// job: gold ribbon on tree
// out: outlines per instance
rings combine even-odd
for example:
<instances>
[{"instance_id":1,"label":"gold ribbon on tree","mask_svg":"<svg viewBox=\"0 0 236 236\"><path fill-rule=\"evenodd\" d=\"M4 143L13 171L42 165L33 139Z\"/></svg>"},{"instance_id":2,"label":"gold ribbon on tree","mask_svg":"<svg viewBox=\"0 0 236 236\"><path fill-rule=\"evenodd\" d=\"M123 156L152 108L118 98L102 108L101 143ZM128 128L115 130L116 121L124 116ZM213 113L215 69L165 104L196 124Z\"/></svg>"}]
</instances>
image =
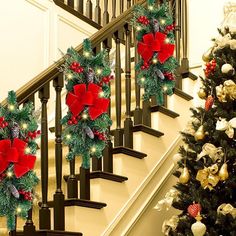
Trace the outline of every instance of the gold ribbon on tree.
<instances>
[{"instance_id":1,"label":"gold ribbon on tree","mask_svg":"<svg viewBox=\"0 0 236 236\"><path fill-rule=\"evenodd\" d=\"M224 158L224 153L222 149L222 147L218 147L218 148L213 145L214 144L209 143L205 143L202 148L202 150L200 154L199 153L197 157L197 161L198 161L203 157L207 155L211 158L213 162L215 162L219 160L222 160L223 156Z\"/></svg>"},{"instance_id":2,"label":"gold ribbon on tree","mask_svg":"<svg viewBox=\"0 0 236 236\"><path fill-rule=\"evenodd\" d=\"M222 86L222 84L218 86L216 86L216 95L220 102L227 102L227 98L228 100L232 100L236 99L236 84L231 80L226 80Z\"/></svg>"},{"instance_id":3,"label":"gold ribbon on tree","mask_svg":"<svg viewBox=\"0 0 236 236\"><path fill-rule=\"evenodd\" d=\"M209 188L211 190L213 190L213 186L214 188L218 183L220 180L220 178L217 173L218 171L218 166L219 165L215 164L209 167L204 167L204 169L198 171L196 178L199 182L200 180L201 185L204 189Z\"/></svg>"},{"instance_id":4,"label":"gold ribbon on tree","mask_svg":"<svg viewBox=\"0 0 236 236\"><path fill-rule=\"evenodd\" d=\"M233 218L236 218L236 208L235 208L230 204L229 204L223 203L225 204L221 204L217 209L217 213L220 214L220 213L224 215L231 214Z\"/></svg>"},{"instance_id":5,"label":"gold ribbon on tree","mask_svg":"<svg viewBox=\"0 0 236 236\"><path fill-rule=\"evenodd\" d=\"M225 132L229 138L233 138L234 134L234 128L236 128L236 117L232 119L228 121L227 122L225 118L219 118L219 119L216 124L216 130L222 131L226 131Z\"/></svg>"}]
</instances>

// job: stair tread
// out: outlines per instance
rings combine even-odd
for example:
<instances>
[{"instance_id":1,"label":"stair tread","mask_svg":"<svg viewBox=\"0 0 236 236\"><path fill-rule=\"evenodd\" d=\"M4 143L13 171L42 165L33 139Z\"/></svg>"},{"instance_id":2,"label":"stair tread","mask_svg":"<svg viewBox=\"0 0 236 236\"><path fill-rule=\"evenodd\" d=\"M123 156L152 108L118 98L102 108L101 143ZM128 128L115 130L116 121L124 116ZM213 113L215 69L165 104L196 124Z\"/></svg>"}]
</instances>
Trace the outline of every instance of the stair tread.
<instances>
[{"instance_id":1,"label":"stair tread","mask_svg":"<svg viewBox=\"0 0 236 236\"><path fill-rule=\"evenodd\" d=\"M34 236L63 236L61 235L68 236L82 236L83 234L79 232L72 232L57 230L37 230L34 234ZM20 231L16 233L16 236L24 236L24 233Z\"/></svg>"},{"instance_id":2,"label":"stair tread","mask_svg":"<svg viewBox=\"0 0 236 236\"><path fill-rule=\"evenodd\" d=\"M141 131L154 136L156 137L160 137L164 135L165 134L157 130L151 128L147 126L142 124L137 124L139 125L134 125L133 128L133 132L136 132Z\"/></svg>"},{"instance_id":3,"label":"stair tread","mask_svg":"<svg viewBox=\"0 0 236 236\"><path fill-rule=\"evenodd\" d=\"M192 100L194 98L192 96L184 92L180 89L178 88L174 88L174 95L175 93L178 97L179 96L188 101Z\"/></svg>"},{"instance_id":4,"label":"stair tread","mask_svg":"<svg viewBox=\"0 0 236 236\"><path fill-rule=\"evenodd\" d=\"M121 146L117 146L119 147L114 147L113 150L113 154L121 154L119 153L125 154L130 156L135 157L139 159L142 159L147 156L147 154L134 150L133 149Z\"/></svg>"},{"instance_id":5,"label":"stair tread","mask_svg":"<svg viewBox=\"0 0 236 236\"><path fill-rule=\"evenodd\" d=\"M175 118L179 116L179 114L163 106L155 105L156 106L151 106L151 112L157 112L157 111L162 113L173 118Z\"/></svg>"}]
</instances>

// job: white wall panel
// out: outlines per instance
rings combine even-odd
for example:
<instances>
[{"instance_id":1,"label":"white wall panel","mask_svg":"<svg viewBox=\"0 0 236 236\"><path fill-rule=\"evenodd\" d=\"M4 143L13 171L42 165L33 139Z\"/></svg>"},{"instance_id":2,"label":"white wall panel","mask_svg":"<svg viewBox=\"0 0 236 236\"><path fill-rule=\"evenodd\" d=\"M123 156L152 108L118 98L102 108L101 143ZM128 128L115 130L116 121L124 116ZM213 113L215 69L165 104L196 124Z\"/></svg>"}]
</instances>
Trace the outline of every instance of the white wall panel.
<instances>
[{"instance_id":1,"label":"white wall panel","mask_svg":"<svg viewBox=\"0 0 236 236\"><path fill-rule=\"evenodd\" d=\"M0 90L0 100L4 99L7 95L7 91L12 90L17 90L23 85L45 69L60 57L59 49L65 52L68 47L72 46L76 46L82 42L84 38L88 37L97 30L83 22L74 16L68 13L54 4L53 0L9 0L7 1L2 1L0 11L0 67L1 75L0 79L1 83Z\"/></svg>"}]
</instances>

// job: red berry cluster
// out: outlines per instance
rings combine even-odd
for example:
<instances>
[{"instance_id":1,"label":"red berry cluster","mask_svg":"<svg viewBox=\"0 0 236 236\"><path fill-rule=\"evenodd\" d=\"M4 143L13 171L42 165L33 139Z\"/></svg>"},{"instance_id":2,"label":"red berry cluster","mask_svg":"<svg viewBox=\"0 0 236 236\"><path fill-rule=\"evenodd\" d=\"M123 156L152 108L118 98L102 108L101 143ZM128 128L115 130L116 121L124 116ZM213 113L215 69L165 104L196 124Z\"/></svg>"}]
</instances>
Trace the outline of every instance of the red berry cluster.
<instances>
[{"instance_id":1,"label":"red berry cluster","mask_svg":"<svg viewBox=\"0 0 236 236\"><path fill-rule=\"evenodd\" d=\"M172 25L167 25L165 29L165 33L167 33L174 30L175 28L175 24L170 24Z\"/></svg>"},{"instance_id":2,"label":"red berry cluster","mask_svg":"<svg viewBox=\"0 0 236 236\"><path fill-rule=\"evenodd\" d=\"M105 134L95 130L94 132L93 130L94 135L98 137L99 140L105 141L106 139L106 138Z\"/></svg>"},{"instance_id":3,"label":"red berry cluster","mask_svg":"<svg viewBox=\"0 0 236 236\"><path fill-rule=\"evenodd\" d=\"M77 73L82 73L84 70L83 66L82 68L81 65L77 62L72 62L71 66L70 64L70 69Z\"/></svg>"},{"instance_id":4,"label":"red berry cluster","mask_svg":"<svg viewBox=\"0 0 236 236\"><path fill-rule=\"evenodd\" d=\"M107 76L103 77L100 83L99 84L101 87L102 85L104 84L102 83L107 84L112 80L114 79L114 76L112 75Z\"/></svg>"},{"instance_id":5,"label":"red berry cluster","mask_svg":"<svg viewBox=\"0 0 236 236\"><path fill-rule=\"evenodd\" d=\"M5 173L1 173L0 176L0 182L3 181L6 176L6 174Z\"/></svg>"},{"instance_id":6,"label":"red berry cluster","mask_svg":"<svg viewBox=\"0 0 236 236\"><path fill-rule=\"evenodd\" d=\"M169 72L165 72L163 73L165 77L167 77L168 80L175 80L175 78L173 74L174 73Z\"/></svg>"},{"instance_id":7,"label":"red berry cluster","mask_svg":"<svg viewBox=\"0 0 236 236\"><path fill-rule=\"evenodd\" d=\"M4 128L8 126L8 122L6 122L4 117L0 117L0 128Z\"/></svg>"},{"instance_id":8,"label":"red berry cluster","mask_svg":"<svg viewBox=\"0 0 236 236\"><path fill-rule=\"evenodd\" d=\"M41 131L39 130L35 131L32 131L34 132L29 131L25 140L25 142L29 142L29 139L33 140L34 139L38 137L41 133Z\"/></svg>"},{"instance_id":9,"label":"red berry cluster","mask_svg":"<svg viewBox=\"0 0 236 236\"><path fill-rule=\"evenodd\" d=\"M28 191L20 190L18 191L20 195L22 195L25 200L32 201L33 197L32 199L32 193Z\"/></svg>"},{"instance_id":10,"label":"red berry cluster","mask_svg":"<svg viewBox=\"0 0 236 236\"><path fill-rule=\"evenodd\" d=\"M78 121L75 116L72 116L71 119L69 119L67 123L69 124L67 125L74 125L78 123ZM80 119L80 116L78 116L78 119Z\"/></svg>"},{"instance_id":11,"label":"red berry cluster","mask_svg":"<svg viewBox=\"0 0 236 236\"><path fill-rule=\"evenodd\" d=\"M204 71L207 78L211 73L215 71L216 66L216 62L215 59L211 60L210 62L206 63L206 69Z\"/></svg>"},{"instance_id":12,"label":"red berry cluster","mask_svg":"<svg viewBox=\"0 0 236 236\"><path fill-rule=\"evenodd\" d=\"M144 70L149 68L149 66L148 62L144 62L142 66L141 67L142 70Z\"/></svg>"},{"instance_id":13,"label":"red berry cluster","mask_svg":"<svg viewBox=\"0 0 236 236\"><path fill-rule=\"evenodd\" d=\"M149 19L145 16L140 16L137 20L138 22L142 24L147 25L150 23Z\"/></svg>"}]
</instances>

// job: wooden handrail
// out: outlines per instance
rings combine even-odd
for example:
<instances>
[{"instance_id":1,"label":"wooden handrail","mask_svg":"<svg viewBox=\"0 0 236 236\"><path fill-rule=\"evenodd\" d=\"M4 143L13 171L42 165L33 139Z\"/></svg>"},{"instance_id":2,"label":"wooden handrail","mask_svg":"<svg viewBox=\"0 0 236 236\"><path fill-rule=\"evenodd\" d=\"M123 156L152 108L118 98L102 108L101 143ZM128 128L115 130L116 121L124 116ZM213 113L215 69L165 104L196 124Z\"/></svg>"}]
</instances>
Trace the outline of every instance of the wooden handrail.
<instances>
[{"instance_id":1,"label":"wooden handrail","mask_svg":"<svg viewBox=\"0 0 236 236\"><path fill-rule=\"evenodd\" d=\"M16 91L17 99L18 103L21 104L25 101L32 95L35 93L46 84L51 81L57 76L58 76L59 72L58 68L64 63L65 59L63 56L61 59L60 59L42 72ZM110 36L119 29L124 26L124 25L128 20L131 16L131 11L132 13L134 5L131 8L126 11L104 27L91 36L90 39L93 46L95 46L99 43L100 43ZM82 52L82 44L81 44L75 48L78 52ZM143 0L136 2L139 4L145 4L147 0ZM7 100L4 100L2 103L3 107L7 105Z\"/></svg>"}]
</instances>

